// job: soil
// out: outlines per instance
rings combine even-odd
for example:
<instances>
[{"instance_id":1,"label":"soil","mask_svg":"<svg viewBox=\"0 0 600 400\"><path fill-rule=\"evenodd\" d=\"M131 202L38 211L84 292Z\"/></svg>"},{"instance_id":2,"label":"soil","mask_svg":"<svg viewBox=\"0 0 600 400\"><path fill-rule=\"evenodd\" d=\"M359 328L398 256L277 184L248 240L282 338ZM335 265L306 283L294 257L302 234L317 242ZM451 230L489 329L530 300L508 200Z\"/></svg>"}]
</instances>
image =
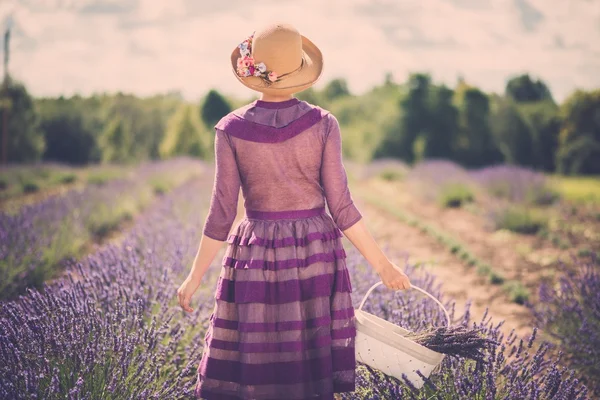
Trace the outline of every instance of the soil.
<instances>
[{"instance_id":1,"label":"soil","mask_svg":"<svg viewBox=\"0 0 600 400\"><path fill-rule=\"evenodd\" d=\"M524 306L511 302L505 293L499 286L488 283L485 278L477 275L474 268L468 266L461 260L431 236L414 227L405 224L394 216L361 199L359 194L363 190L374 190L372 185L355 182L352 196L363 214L368 227L382 248L387 245L395 252L405 253L409 263L424 263L424 269L434 275L441 284L441 291L456 302L455 317L459 317L464 311L467 302L471 301L470 310L472 321L481 321L487 308L488 318L495 324L504 320L502 330L507 336L512 328L518 336L525 338L530 337L532 330L532 320L529 310ZM382 195L398 197L403 194L390 186ZM497 257L509 254L510 250L502 249L498 251ZM462 230L469 230L468 220L460 223ZM432 215L426 219L429 223L435 217ZM397 265L402 266L403 260L397 260ZM511 255L508 259L516 263ZM474 246L471 251L476 252ZM486 245L482 243L482 248Z\"/></svg>"}]
</instances>

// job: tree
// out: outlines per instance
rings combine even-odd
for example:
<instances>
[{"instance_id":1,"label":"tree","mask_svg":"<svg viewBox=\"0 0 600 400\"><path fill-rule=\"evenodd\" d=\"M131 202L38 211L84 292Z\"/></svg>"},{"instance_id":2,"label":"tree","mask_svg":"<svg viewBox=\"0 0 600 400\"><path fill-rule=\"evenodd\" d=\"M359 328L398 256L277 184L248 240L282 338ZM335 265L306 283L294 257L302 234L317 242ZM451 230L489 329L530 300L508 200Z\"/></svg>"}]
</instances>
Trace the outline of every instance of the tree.
<instances>
[{"instance_id":1,"label":"tree","mask_svg":"<svg viewBox=\"0 0 600 400\"><path fill-rule=\"evenodd\" d=\"M188 155L206 159L211 158L211 147L214 142L207 140L208 133L206 131L198 117L195 107L184 103L169 120L167 124L167 131L163 141L160 147L160 153L162 158L166 158L177 155Z\"/></svg>"},{"instance_id":2,"label":"tree","mask_svg":"<svg viewBox=\"0 0 600 400\"><path fill-rule=\"evenodd\" d=\"M390 126L378 148L377 147L375 157L392 157L399 158L409 163L415 162L415 154L414 147L416 139L428 128L428 122L430 115L429 105L430 77L425 74L413 74L409 77L408 86L408 93L400 99L399 104L400 113L398 123Z\"/></svg>"},{"instance_id":3,"label":"tree","mask_svg":"<svg viewBox=\"0 0 600 400\"><path fill-rule=\"evenodd\" d=\"M455 155L453 148L458 130L458 111L452 102L454 91L442 85L439 87L433 87L430 94L429 106L431 118L428 119L428 127L425 131L423 157L426 158L435 158L454 159Z\"/></svg>"},{"instance_id":4,"label":"tree","mask_svg":"<svg viewBox=\"0 0 600 400\"><path fill-rule=\"evenodd\" d=\"M121 117L115 117L106 127L100 139L100 144L102 152L102 160L105 162L110 162L123 163L131 160L130 153L132 141L132 137L128 127Z\"/></svg>"},{"instance_id":5,"label":"tree","mask_svg":"<svg viewBox=\"0 0 600 400\"><path fill-rule=\"evenodd\" d=\"M45 143L43 133L39 128L39 120L35 111L33 100L27 91L24 85L7 77L8 81L7 86L0 89L0 122L4 117L4 113L8 112L7 152L7 162L20 163L39 161L45 149ZM1 139L0 141L0 155L3 147Z\"/></svg>"},{"instance_id":6,"label":"tree","mask_svg":"<svg viewBox=\"0 0 600 400\"><path fill-rule=\"evenodd\" d=\"M201 107L201 117L205 124L212 129L217 122L231 111L231 107L227 100L215 90L210 90L206 96Z\"/></svg>"},{"instance_id":7,"label":"tree","mask_svg":"<svg viewBox=\"0 0 600 400\"><path fill-rule=\"evenodd\" d=\"M505 99L499 103L492 117L492 123L494 135L499 148L507 163L530 166L535 166L532 134L525 120L520 113L516 104L510 99Z\"/></svg>"},{"instance_id":8,"label":"tree","mask_svg":"<svg viewBox=\"0 0 600 400\"><path fill-rule=\"evenodd\" d=\"M557 106L552 101L542 101L531 103L524 103L517 105L531 133L533 144L533 152L532 157L534 161L533 165L537 168L547 171L554 171L556 168L555 160L558 149L558 145L560 129L561 124Z\"/></svg>"},{"instance_id":9,"label":"tree","mask_svg":"<svg viewBox=\"0 0 600 400\"><path fill-rule=\"evenodd\" d=\"M532 102L550 100L548 101L553 101L550 91L546 84L540 80L534 81L527 73L513 78L508 81L505 91L506 96L517 102Z\"/></svg>"},{"instance_id":10,"label":"tree","mask_svg":"<svg viewBox=\"0 0 600 400\"><path fill-rule=\"evenodd\" d=\"M62 98L56 100L39 102L38 106L40 117L40 128L44 133L46 148L43 156L43 160L77 164L85 164L94 161L98 161L95 157L97 153L97 140L91 127L85 119L85 115L80 108L81 104L79 99L69 101Z\"/></svg>"},{"instance_id":11,"label":"tree","mask_svg":"<svg viewBox=\"0 0 600 400\"><path fill-rule=\"evenodd\" d=\"M347 83L345 79L334 79L327 84L323 90L322 93L326 101L331 101L336 99L342 97L350 95L350 91L349 91Z\"/></svg>"},{"instance_id":12,"label":"tree","mask_svg":"<svg viewBox=\"0 0 600 400\"><path fill-rule=\"evenodd\" d=\"M571 174L600 174L600 88L592 91L586 91L578 90L569 97L560 107L560 116L562 123L559 139L559 151L557 155L557 164L559 172Z\"/></svg>"},{"instance_id":13,"label":"tree","mask_svg":"<svg viewBox=\"0 0 600 400\"><path fill-rule=\"evenodd\" d=\"M314 105L323 105L323 102L321 98L322 96L318 93L315 91L313 87L311 87L307 89L296 94L295 97L299 99L307 102Z\"/></svg>"},{"instance_id":14,"label":"tree","mask_svg":"<svg viewBox=\"0 0 600 400\"><path fill-rule=\"evenodd\" d=\"M480 167L486 165L493 164L502 161L502 156L494 141L490 127L490 104L488 96L483 92L476 88L464 86L461 91L457 91L457 102L459 109L459 131L455 145L455 149L457 160L462 164L468 167Z\"/></svg>"}]
</instances>

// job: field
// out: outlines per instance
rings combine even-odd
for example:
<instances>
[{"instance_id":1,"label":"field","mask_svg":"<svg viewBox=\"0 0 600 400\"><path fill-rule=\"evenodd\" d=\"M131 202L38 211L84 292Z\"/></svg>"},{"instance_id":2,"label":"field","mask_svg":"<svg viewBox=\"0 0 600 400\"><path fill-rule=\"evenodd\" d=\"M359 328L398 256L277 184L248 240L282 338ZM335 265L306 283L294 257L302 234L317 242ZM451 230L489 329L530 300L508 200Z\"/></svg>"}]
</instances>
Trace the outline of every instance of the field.
<instances>
[{"instance_id":1,"label":"field","mask_svg":"<svg viewBox=\"0 0 600 400\"><path fill-rule=\"evenodd\" d=\"M177 303L176 291L190 268L209 204L214 172L210 163L182 158L157 163L79 169L50 165L2 170L0 196L0 399L192 399L192 395L221 258L218 254L203 285L192 300L193 313L184 313ZM435 295L449 311L453 324L481 328L485 336L501 344L486 352L483 363L448 356L420 391L359 364L356 392L345 399L600 399L600 261L600 179L548 176L505 165L470 172L446 161L429 161L410 168L398 162L384 161L367 165L347 164L352 195L371 232L385 251L411 278L411 282ZM444 324L444 317L435 303L415 291L391 292L380 288L371 296L364 309L414 331ZM377 277L352 245L344 238L356 306ZM244 216L241 196L237 221Z\"/></svg>"}]
</instances>

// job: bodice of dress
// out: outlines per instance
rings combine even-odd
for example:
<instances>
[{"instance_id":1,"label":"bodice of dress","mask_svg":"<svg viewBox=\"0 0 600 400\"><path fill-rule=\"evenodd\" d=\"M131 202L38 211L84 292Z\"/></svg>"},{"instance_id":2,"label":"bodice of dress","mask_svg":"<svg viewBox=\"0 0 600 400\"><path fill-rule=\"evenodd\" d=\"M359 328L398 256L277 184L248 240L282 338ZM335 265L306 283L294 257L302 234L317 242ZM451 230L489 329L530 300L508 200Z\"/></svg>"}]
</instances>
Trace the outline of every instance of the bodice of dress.
<instances>
[{"instance_id":1,"label":"bodice of dress","mask_svg":"<svg viewBox=\"0 0 600 400\"><path fill-rule=\"evenodd\" d=\"M210 206L203 230L204 234L216 240L226 240L236 215L239 193L241 188L246 210L259 211L287 211L313 209L326 206L339 229L344 231L363 217L354 203L349 190L346 172L342 160L342 141L340 128L337 119L328 111L295 98L284 102L267 102L258 100L231 112L215 125L215 176Z\"/></svg>"}]
</instances>

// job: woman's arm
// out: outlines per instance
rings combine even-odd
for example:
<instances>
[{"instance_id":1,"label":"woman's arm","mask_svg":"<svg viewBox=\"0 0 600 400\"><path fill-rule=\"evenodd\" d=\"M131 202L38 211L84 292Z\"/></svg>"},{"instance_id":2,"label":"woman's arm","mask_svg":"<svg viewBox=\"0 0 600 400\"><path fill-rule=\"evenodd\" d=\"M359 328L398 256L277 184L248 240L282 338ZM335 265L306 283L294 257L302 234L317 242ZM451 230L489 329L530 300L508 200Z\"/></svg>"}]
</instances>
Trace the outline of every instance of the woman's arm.
<instances>
[{"instance_id":1,"label":"woman's arm","mask_svg":"<svg viewBox=\"0 0 600 400\"><path fill-rule=\"evenodd\" d=\"M349 189L347 176L342 159L342 142L341 133L338 121L333 115L329 113L329 125L324 147L321 169L321 184L324 189L326 200L333 219L338 227L361 253L367 260L372 267L379 275L385 285L392 289L410 289L410 282L402 270L390 261L381 250L368 230L360 212L354 203Z\"/></svg>"},{"instance_id":2,"label":"woman's arm","mask_svg":"<svg viewBox=\"0 0 600 400\"><path fill-rule=\"evenodd\" d=\"M411 288L409 279L400 268L389 260L378 245L366 226L363 218L349 228L343 231L344 234L359 251L378 274L387 288L399 290L407 289Z\"/></svg>"},{"instance_id":3,"label":"woman's arm","mask_svg":"<svg viewBox=\"0 0 600 400\"><path fill-rule=\"evenodd\" d=\"M185 311L194 311L189 306L190 299L199 286L204 275L224 242L227 238L237 214L237 207L241 182L231 138L224 132L217 128L215 139L215 176L210 205L207 217L205 221L199 246L192 268L188 276L178 291L179 302Z\"/></svg>"},{"instance_id":4,"label":"woman's arm","mask_svg":"<svg viewBox=\"0 0 600 400\"><path fill-rule=\"evenodd\" d=\"M178 295L180 304L185 311L193 312L193 308L189 307L189 303L193 294L198 288L201 283L202 279L221 247L222 247L223 241L216 240L203 234L201 238L198 250L191 270L178 291Z\"/></svg>"}]
</instances>

